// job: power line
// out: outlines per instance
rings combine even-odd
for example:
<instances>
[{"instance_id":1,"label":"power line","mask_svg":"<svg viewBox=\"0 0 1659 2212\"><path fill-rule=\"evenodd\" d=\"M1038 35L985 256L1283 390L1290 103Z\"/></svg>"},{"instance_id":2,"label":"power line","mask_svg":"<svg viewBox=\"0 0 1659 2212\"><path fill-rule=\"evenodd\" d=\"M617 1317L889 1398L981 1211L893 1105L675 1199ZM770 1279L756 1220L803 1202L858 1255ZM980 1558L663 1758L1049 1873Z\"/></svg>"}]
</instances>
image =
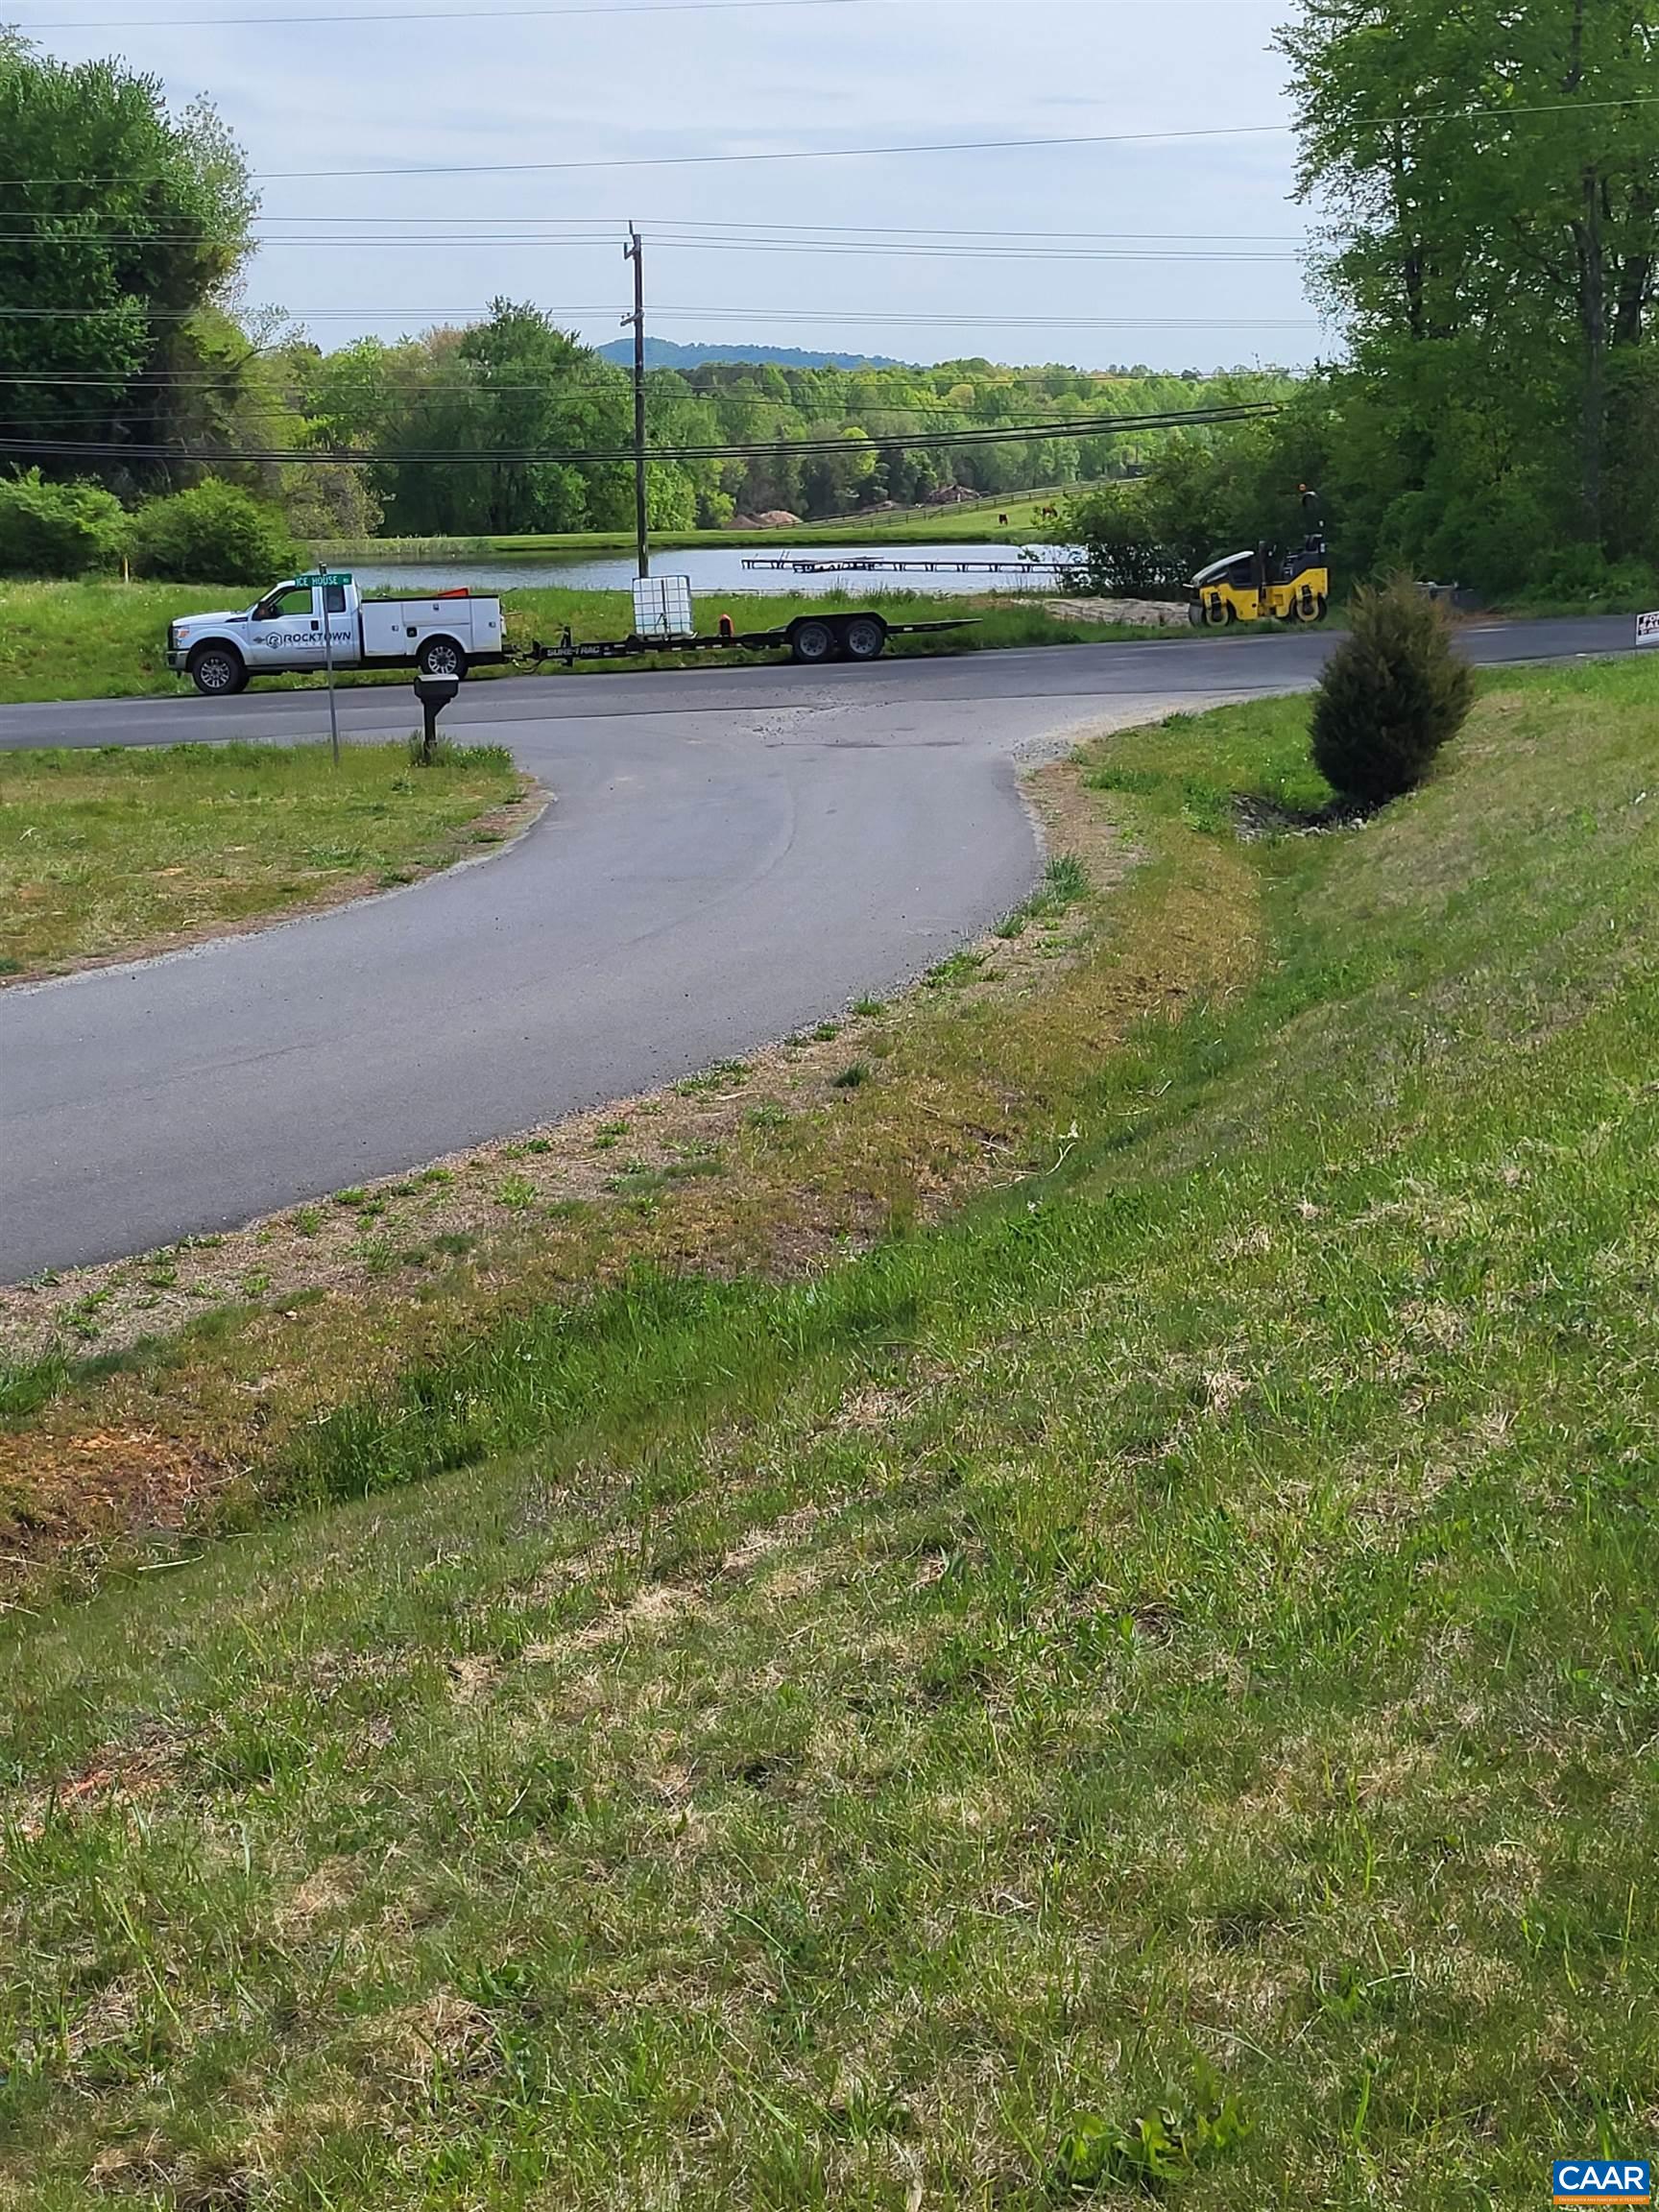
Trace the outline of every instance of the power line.
<instances>
[{"instance_id":1,"label":"power line","mask_svg":"<svg viewBox=\"0 0 1659 2212\"><path fill-rule=\"evenodd\" d=\"M773 434L754 433L748 443L772 446L789 441L789 425L816 428L823 435L837 437L864 436L877 445L902 443L911 434L905 427L877 427L869 417L908 419L950 418L965 437L998 436L1007 426L1001 417L978 415L973 405L951 405L938 401L896 402L884 407L860 407L857 421L849 406L805 412L790 400L768 400L745 395L741 402L748 412L781 414L785 423ZM101 428L153 427L158 407L153 406L147 411L98 416ZM1100 422L1125 420L1096 415L1057 416L1055 434L1064 423L1068 434L1091 435ZM42 410L37 408L27 414L0 414L0 421L20 428L37 427ZM526 396L561 398L570 387L562 386L510 388ZM628 397L629 385L626 377L603 389L619 403ZM146 396L158 403L172 397L204 397L157 391ZM498 389L481 388L468 397L487 400L498 396ZM297 405L285 411L306 420L318 420L303 407ZM357 459L377 458L371 449L350 449ZM650 409L658 421L664 419L662 407ZM113 395L131 403L135 395ZM477 418L468 421L468 428L477 428Z\"/></svg>"},{"instance_id":2,"label":"power line","mask_svg":"<svg viewBox=\"0 0 1659 2212\"><path fill-rule=\"evenodd\" d=\"M581 4L522 7L467 7L466 20L661 15L833 8L870 5L872 0L616 0L615 6L581 0ZM307 14L157 17L101 19L68 18L23 23L18 27L27 32L258 26L269 30L275 22L284 29L300 24L387 23L457 19L455 8Z\"/></svg>"},{"instance_id":3,"label":"power line","mask_svg":"<svg viewBox=\"0 0 1659 2212\"><path fill-rule=\"evenodd\" d=\"M638 168L725 166L730 164L885 157L954 153L1053 149L1228 137L1288 134L1291 125L1272 125L1118 134L1091 134L839 148L797 149L706 155L594 157L554 162L407 165L335 170L251 172L261 181L345 180L360 179L547 174ZM92 177L0 178L0 185L130 184L131 177Z\"/></svg>"},{"instance_id":4,"label":"power line","mask_svg":"<svg viewBox=\"0 0 1659 2212\"><path fill-rule=\"evenodd\" d=\"M433 164L322 170L251 172L262 181L346 180L360 179L546 174L912 156L952 154L1182 143L1295 134L1293 122L1135 132L824 148L796 148L694 155L590 157L561 161ZM1562 113L1578 113L1659 105L1659 93L1609 99L1454 109L1418 115L1361 117L1364 128L1420 128L1428 125L1497 119L1506 123ZM22 186L60 184L132 184L132 176L0 178L0 184Z\"/></svg>"},{"instance_id":5,"label":"power line","mask_svg":"<svg viewBox=\"0 0 1659 2212\"><path fill-rule=\"evenodd\" d=\"M1302 257L1296 252L1143 250L1137 248L1071 248L1015 245L1002 246L933 245L897 241L804 240L681 236L657 232L662 247L674 250L781 252L792 256L814 253L867 257L875 254L923 260L975 259L985 260L1177 263L1188 262L1252 264L1295 263ZM357 244L403 242L363 239ZM492 244L501 241L481 239L468 243ZM443 243L437 239L426 239L423 244ZM279 244L287 241L272 240L261 243ZM545 245L547 240L523 241Z\"/></svg>"},{"instance_id":6,"label":"power line","mask_svg":"<svg viewBox=\"0 0 1659 2212\"><path fill-rule=\"evenodd\" d=\"M135 299L119 305L28 307L0 307L0 320L49 321L135 318L148 322L186 323L195 319L201 309L159 309ZM365 308L322 308L284 311L288 320L382 320L434 323L482 318L476 308L447 309ZM547 311L554 320L613 312L613 301Z\"/></svg>"},{"instance_id":7,"label":"power line","mask_svg":"<svg viewBox=\"0 0 1659 2212\"><path fill-rule=\"evenodd\" d=\"M1279 401L1258 401L1212 408L1172 410L1140 417L1116 416L919 433L887 440L855 432L829 438L654 447L653 459L674 461L772 458L781 445L792 457L844 455L851 449L939 449L1228 424L1268 418L1282 412ZM175 445L129 444L117 441L0 440L0 454L30 457L170 460L206 466L230 463L336 467L346 465L601 465L632 463L634 447L550 450L544 449L344 450L310 447L193 451Z\"/></svg>"},{"instance_id":8,"label":"power line","mask_svg":"<svg viewBox=\"0 0 1659 2212\"><path fill-rule=\"evenodd\" d=\"M854 239L875 236L920 240L940 239L1006 241L1053 240L1070 243L1105 243L1138 241L1297 244L1306 233L1231 233L1218 238L1213 228L1200 232L1082 231L1018 228L974 228L873 225L782 224L660 217L641 219L653 231L677 229L714 233L729 231L788 237L799 235ZM626 223L604 217L560 217L519 210L509 214L445 216L434 214L397 216L258 213L256 222L388 225L417 223L454 225L536 223L551 228L604 227L606 236L621 238Z\"/></svg>"},{"instance_id":9,"label":"power line","mask_svg":"<svg viewBox=\"0 0 1659 2212\"><path fill-rule=\"evenodd\" d=\"M655 318L734 320L786 323L849 323L915 326L966 326L988 329L1036 329L1200 330L1248 328L1293 330L1323 328L1317 318L1281 319L1245 316L1215 318L1103 318L1081 316L985 316L971 309L911 313L849 309L801 310L677 306L665 305L653 308Z\"/></svg>"},{"instance_id":10,"label":"power line","mask_svg":"<svg viewBox=\"0 0 1659 2212\"><path fill-rule=\"evenodd\" d=\"M851 323L911 326L1041 329L1196 330L1248 328L1293 330L1322 328L1317 319L1286 319L1240 316L1218 318L1107 318L1062 316L983 316L971 309L909 313L855 309L800 310L665 305L652 308L656 318L799 323ZM70 321L119 319L134 315L147 322L188 322L198 310L150 308L136 301L122 306L0 307L0 320ZM285 311L291 323L335 320L452 324L480 315L477 308L301 308ZM613 303L548 310L554 321L613 312Z\"/></svg>"},{"instance_id":11,"label":"power line","mask_svg":"<svg viewBox=\"0 0 1659 2212\"><path fill-rule=\"evenodd\" d=\"M1229 252L1211 249L1173 252L1132 247L1081 249L1024 246L933 246L899 241L792 240L768 238L678 236L658 229L653 240L666 250L847 255L862 258L878 255L924 260L980 260L1171 263L1193 262L1247 265L1296 264L1301 254L1262 251ZM421 247L463 245L478 248L614 248L613 235L554 239L538 233L492 234L480 233L409 234L389 237L349 233L262 237L252 242L256 249L336 247ZM0 231L0 246L76 248L128 245L184 245L212 243L207 233L60 231L54 233Z\"/></svg>"},{"instance_id":12,"label":"power line","mask_svg":"<svg viewBox=\"0 0 1659 2212\"><path fill-rule=\"evenodd\" d=\"M726 373L731 380L707 388L687 381L685 397L715 401L727 397L750 405L789 404L750 390L737 379L767 371L788 379L830 374L876 383L898 374L961 381L960 372L979 358L968 357L927 365L898 362L827 367L726 358L675 368L664 364L648 370L648 376L691 379L712 373ZM164 393L175 391L244 390L243 378L236 371L162 370L125 374L39 372L0 372L0 384ZM551 389L614 392L627 377L625 365L612 361L595 373L568 375L560 371L540 382L508 384L408 375L386 376L379 388L393 395L475 395L484 393L542 394ZM990 363L978 390L993 393L1018 384L1069 382L1090 388L1156 376L1178 381L1178 373L1158 371L1131 378L1112 370L1089 370L1059 364L1019 367ZM312 357L296 362L280 352L254 356L297 383ZM886 404L892 411L908 412L914 402L896 394ZM322 367L342 356L318 354L314 363Z\"/></svg>"}]
</instances>

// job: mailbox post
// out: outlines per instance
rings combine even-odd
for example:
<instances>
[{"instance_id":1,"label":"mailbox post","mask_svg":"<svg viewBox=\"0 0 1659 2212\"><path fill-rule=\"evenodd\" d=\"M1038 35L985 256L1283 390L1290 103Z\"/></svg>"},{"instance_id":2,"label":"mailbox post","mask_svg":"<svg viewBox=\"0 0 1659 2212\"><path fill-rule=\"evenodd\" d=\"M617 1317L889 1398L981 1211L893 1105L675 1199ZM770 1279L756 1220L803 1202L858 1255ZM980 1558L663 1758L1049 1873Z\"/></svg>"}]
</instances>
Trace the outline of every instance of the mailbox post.
<instances>
[{"instance_id":1,"label":"mailbox post","mask_svg":"<svg viewBox=\"0 0 1659 2212\"><path fill-rule=\"evenodd\" d=\"M414 684L414 692L423 711L424 727L421 757L422 764L432 764L438 735L438 718L443 709L452 703L458 694L460 686L458 679L420 677Z\"/></svg>"}]
</instances>

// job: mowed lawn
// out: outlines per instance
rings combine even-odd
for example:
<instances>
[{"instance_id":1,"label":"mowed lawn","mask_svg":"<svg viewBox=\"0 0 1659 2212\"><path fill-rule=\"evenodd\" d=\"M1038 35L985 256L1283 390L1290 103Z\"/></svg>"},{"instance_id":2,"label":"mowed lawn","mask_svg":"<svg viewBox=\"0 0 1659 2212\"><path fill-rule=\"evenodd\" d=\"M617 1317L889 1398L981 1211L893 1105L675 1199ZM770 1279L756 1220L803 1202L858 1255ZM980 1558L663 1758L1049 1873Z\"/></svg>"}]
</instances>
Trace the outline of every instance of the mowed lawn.
<instances>
[{"instance_id":1,"label":"mowed lawn","mask_svg":"<svg viewBox=\"0 0 1659 2212\"><path fill-rule=\"evenodd\" d=\"M337 766L327 746L228 746L0 752L0 976L31 976L274 917L414 878L505 837L523 783L508 754L499 748L452 749L431 766L412 766L406 745L344 746Z\"/></svg>"},{"instance_id":2,"label":"mowed lawn","mask_svg":"<svg viewBox=\"0 0 1659 2212\"><path fill-rule=\"evenodd\" d=\"M639 1276L587 1308L516 1315L288 1442L255 1485L290 1511L84 1602L42 1598L8 1625L0 1868L0 2201L48 2212L119 2203L376 2212L660 2206L1040 2212L1066 2203L1480 2209L1544 2201L1552 2156L1650 2150L1659 2067L1659 1612L1655 1593L1659 869L1659 676L1627 664L1503 677L1427 791L1361 828L1302 835L1306 706L1263 703L1101 742L1091 778L1142 852L1096 961L1103 995L1157 901L1174 931L1218 882L1255 979L1140 1030L1055 1090L1044 1165L957 1219L789 1283ZM1282 809L1286 833L1238 841L1236 792Z\"/></svg>"},{"instance_id":3,"label":"mowed lawn","mask_svg":"<svg viewBox=\"0 0 1659 2212\"><path fill-rule=\"evenodd\" d=\"M195 698L187 680L173 674L164 663L168 623L188 613L250 607L258 593L248 587L108 583L11 583L0 579L0 704L177 694L185 731ZM965 603L960 596L880 590L880 577L868 589L850 577L852 589L825 595L706 593L698 627L712 633L720 613L729 613L741 633L774 628L807 611L878 605L894 624L973 617L973 627L893 641L890 652L933 654L1005 647L1125 639L1149 635L1118 622L1084 623L1046 614L1039 593L1028 602ZM522 652L537 640L555 644L567 625L578 640L627 637L634 622L629 593L536 586L503 591L510 649ZM711 665L707 655L653 653L621 662L593 664L582 672ZM479 667L469 680L556 681L564 670L551 662L538 671L516 665ZM414 670L342 677L344 685L410 685ZM258 678L259 688L317 685L319 677Z\"/></svg>"}]
</instances>

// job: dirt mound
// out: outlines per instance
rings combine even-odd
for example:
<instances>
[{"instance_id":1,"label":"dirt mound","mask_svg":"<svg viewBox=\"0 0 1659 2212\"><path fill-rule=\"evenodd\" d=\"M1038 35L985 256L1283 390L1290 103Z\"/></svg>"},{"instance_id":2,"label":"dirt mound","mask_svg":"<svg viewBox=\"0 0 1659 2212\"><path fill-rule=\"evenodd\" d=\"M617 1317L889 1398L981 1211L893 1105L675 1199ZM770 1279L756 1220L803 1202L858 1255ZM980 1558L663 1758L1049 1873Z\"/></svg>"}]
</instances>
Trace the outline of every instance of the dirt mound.
<instances>
[{"instance_id":1,"label":"dirt mound","mask_svg":"<svg viewBox=\"0 0 1659 2212\"><path fill-rule=\"evenodd\" d=\"M1079 622L1121 622L1141 627L1176 629L1189 627L1188 606L1183 602L1085 597L1069 597L1044 600L1045 612L1056 619Z\"/></svg>"}]
</instances>

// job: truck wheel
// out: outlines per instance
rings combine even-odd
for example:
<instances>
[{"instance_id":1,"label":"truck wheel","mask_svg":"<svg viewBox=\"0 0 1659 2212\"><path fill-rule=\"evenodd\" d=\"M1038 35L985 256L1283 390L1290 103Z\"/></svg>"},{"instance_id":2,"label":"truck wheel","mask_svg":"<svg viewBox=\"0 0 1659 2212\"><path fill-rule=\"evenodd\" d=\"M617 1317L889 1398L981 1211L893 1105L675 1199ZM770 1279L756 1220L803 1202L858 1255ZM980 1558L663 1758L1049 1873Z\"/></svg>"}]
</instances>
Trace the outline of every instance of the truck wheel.
<instances>
[{"instance_id":1,"label":"truck wheel","mask_svg":"<svg viewBox=\"0 0 1659 2212\"><path fill-rule=\"evenodd\" d=\"M887 639L887 626L878 616L861 615L853 618L841 626L840 645L849 659L855 661L872 661L882 655Z\"/></svg>"},{"instance_id":2,"label":"truck wheel","mask_svg":"<svg viewBox=\"0 0 1659 2212\"><path fill-rule=\"evenodd\" d=\"M820 664L833 659L836 643L834 633L828 622L815 618L805 618L791 626L789 640L793 660L800 664Z\"/></svg>"},{"instance_id":3,"label":"truck wheel","mask_svg":"<svg viewBox=\"0 0 1659 2212\"><path fill-rule=\"evenodd\" d=\"M421 674L429 678L449 678L459 681L465 679L468 671L467 655L454 640L440 637L427 640L419 650L416 664Z\"/></svg>"},{"instance_id":4,"label":"truck wheel","mask_svg":"<svg viewBox=\"0 0 1659 2212\"><path fill-rule=\"evenodd\" d=\"M227 697L241 693L248 682L247 664L233 646L209 644L200 648L189 657L188 673L200 694L214 697Z\"/></svg>"}]
</instances>

